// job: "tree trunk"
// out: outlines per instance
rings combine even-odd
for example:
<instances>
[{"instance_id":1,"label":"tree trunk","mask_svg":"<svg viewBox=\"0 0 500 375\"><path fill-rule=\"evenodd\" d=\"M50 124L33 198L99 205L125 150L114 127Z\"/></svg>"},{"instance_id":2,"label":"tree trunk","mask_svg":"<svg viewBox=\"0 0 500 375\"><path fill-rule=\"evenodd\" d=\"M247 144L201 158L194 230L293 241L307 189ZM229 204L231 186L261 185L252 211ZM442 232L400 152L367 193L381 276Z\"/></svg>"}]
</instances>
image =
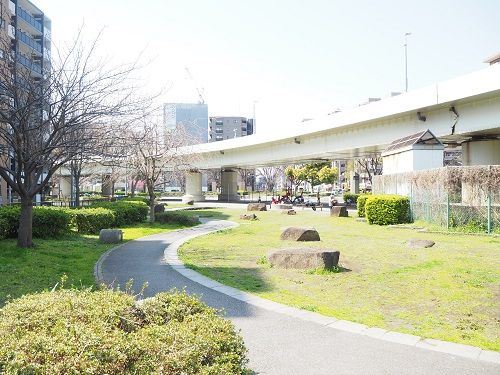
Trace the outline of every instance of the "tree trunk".
<instances>
[{"instance_id":1,"label":"tree trunk","mask_svg":"<svg viewBox=\"0 0 500 375\"><path fill-rule=\"evenodd\" d=\"M18 247L28 248L33 246L32 235L33 208L33 205L32 201L29 197L21 196L21 211L18 232L18 239L17 243Z\"/></svg>"},{"instance_id":2,"label":"tree trunk","mask_svg":"<svg viewBox=\"0 0 500 375\"><path fill-rule=\"evenodd\" d=\"M138 180L133 179L131 185L131 197L134 197L135 195L136 188L137 186Z\"/></svg>"},{"instance_id":3,"label":"tree trunk","mask_svg":"<svg viewBox=\"0 0 500 375\"><path fill-rule=\"evenodd\" d=\"M155 202L154 185L149 183L147 185L147 189L149 194L149 198L150 218L150 222L153 223L154 223L155 219L155 211L154 213Z\"/></svg>"},{"instance_id":4,"label":"tree trunk","mask_svg":"<svg viewBox=\"0 0 500 375\"><path fill-rule=\"evenodd\" d=\"M80 173L76 173L74 177L74 181L75 195L74 205L75 207L79 207L80 205L80 180L81 176Z\"/></svg>"}]
</instances>

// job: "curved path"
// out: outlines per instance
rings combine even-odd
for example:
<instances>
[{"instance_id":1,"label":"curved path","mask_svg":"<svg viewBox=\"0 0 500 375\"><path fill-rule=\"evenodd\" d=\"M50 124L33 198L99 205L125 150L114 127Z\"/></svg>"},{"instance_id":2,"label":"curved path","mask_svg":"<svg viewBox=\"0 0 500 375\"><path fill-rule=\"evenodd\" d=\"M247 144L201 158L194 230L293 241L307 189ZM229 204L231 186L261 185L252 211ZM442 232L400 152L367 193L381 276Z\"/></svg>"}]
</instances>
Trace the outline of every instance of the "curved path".
<instances>
[{"instance_id":1,"label":"curved path","mask_svg":"<svg viewBox=\"0 0 500 375\"><path fill-rule=\"evenodd\" d=\"M235 224L227 221L210 221L193 228L150 236L125 243L105 253L96 265L95 272L98 280L107 284L123 286L133 278L133 290L140 290L144 282L149 284L143 296L150 297L159 292L175 288L199 295L204 302L213 307L225 310L226 316L240 329L249 352L250 366L257 374L448 374L500 374L500 354L467 346L431 340L422 341L419 337L399 334L344 321L288 307L250 295L218 283L182 266L177 257L177 248L188 239L201 235L235 226Z\"/></svg>"}]
</instances>

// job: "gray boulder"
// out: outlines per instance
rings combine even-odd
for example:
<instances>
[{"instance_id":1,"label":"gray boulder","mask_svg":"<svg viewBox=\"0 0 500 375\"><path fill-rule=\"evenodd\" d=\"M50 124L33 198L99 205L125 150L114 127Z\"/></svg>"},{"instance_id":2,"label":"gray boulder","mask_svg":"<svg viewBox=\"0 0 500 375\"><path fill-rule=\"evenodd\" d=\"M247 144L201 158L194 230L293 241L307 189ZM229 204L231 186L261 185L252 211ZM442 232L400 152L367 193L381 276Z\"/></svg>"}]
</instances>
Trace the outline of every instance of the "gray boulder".
<instances>
[{"instance_id":1,"label":"gray boulder","mask_svg":"<svg viewBox=\"0 0 500 375\"><path fill-rule=\"evenodd\" d=\"M281 240L302 241L320 241L320 236L316 229L312 228L298 227L288 227L282 232L280 236Z\"/></svg>"},{"instance_id":2,"label":"gray boulder","mask_svg":"<svg viewBox=\"0 0 500 375\"><path fill-rule=\"evenodd\" d=\"M330 209L330 216L333 217L348 217L348 212L345 206L332 206Z\"/></svg>"},{"instance_id":3,"label":"gray boulder","mask_svg":"<svg viewBox=\"0 0 500 375\"><path fill-rule=\"evenodd\" d=\"M340 253L334 250L316 249L301 248L297 249L286 249L273 252L269 254L268 259L271 265L281 268L297 268L301 269L322 267L325 268L331 268L338 265Z\"/></svg>"},{"instance_id":4,"label":"gray boulder","mask_svg":"<svg viewBox=\"0 0 500 375\"><path fill-rule=\"evenodd\" d=\"M242 214L241 216L240 214L240 219L245 220L257 220L257 216L254 214Z\"/></svg>"},{"instance_id":5,"label":"gray boulder","mask_svg":"<svg viewBox=\"0 0 500 375\"><path fill-rule=\"evenodd\" d=\"M281 214L292 215L296 215L296 211L292 209L288 209L290 210L283 210L282 209Z\"/></svg>"},{"instance_id":6,"label":"gray boulder","mask_svg":"<svg viewBox=\"0 0 500 375\"><path fill-rule=\"evenodd\" d=\"M434 241L430 240L415 239L411 239L407 241L407 246L411 248L428 248L432 247L435 243Z\"/></svg>"},{"instance_id":7,"label":"gray boulder","mask_svg":"<svg viewBox=\"0 0 500 375\"><path fill-rule=\"evenodd\" d=\"M267 211L267 208L265 203L249 203L247 207L247 211Z\"/></svg>"},{"instance_id":8,"label":"gray boulder","mask_svg":"<svg viewBox=\"0 0 500 375\"><path fill-rule=\"evenodd\" d=\"M122 241L123 239L123 234L122 230L116 229L101 229L99 236L99 242L104 243L118 243Z\"/></svg>"},{"instance_id":9,"label":"gray boulder","mask_svg":"<svg viewBox=\"0 0 500 375\"><path fill-rule=\"evenodd\" d=\"M273 204L272 207L277 209L284 210L288 210L293 209L293 205L292 204L276 203L278 204Z\"/></svg>"}]
</instances>

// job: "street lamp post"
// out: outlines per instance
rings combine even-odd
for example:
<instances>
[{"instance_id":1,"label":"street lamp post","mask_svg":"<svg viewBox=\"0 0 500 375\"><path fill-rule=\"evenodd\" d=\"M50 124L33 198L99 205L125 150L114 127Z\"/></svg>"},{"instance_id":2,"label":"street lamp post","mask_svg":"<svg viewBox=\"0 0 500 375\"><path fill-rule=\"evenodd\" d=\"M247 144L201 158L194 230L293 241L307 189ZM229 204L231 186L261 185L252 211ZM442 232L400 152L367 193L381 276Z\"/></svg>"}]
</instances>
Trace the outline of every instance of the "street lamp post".
<instances>
[{"instance_id":1,"label":"street lamp post","mask_svg":"<svg viewBox=\"0 0 500 375\"><path fill-rule=\"evenodd\" d=\"M410 34L411 36L411 32L407 32L404 34L405 38L405 42L404 46L405 52L405 92L408 92L408 73L407 54L407 38Z\"/></svg>"}]
</instances>

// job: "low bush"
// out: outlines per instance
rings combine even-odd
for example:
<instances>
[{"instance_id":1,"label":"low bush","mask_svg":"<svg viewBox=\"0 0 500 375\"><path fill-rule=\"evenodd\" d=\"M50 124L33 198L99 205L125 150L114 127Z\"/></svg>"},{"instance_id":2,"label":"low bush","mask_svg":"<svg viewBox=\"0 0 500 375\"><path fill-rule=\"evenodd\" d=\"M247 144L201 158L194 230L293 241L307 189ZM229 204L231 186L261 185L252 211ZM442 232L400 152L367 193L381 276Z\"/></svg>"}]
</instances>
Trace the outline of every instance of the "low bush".
<instances>
[{"instance_id":1,"label":"low bush","mask_svg":"<svg viewBox=\"0 0 500 375\"><path fill-rule=\"evenodd\" d=\"M142 222L145 220L148 214L149 210L148 206L145 203L137 201L119 201L115 202L98 202L92 205L94 207L98 207L105 208L109 209L113 211L115 217L115 221L114 226L118 227L132 224Z\"/></svg>"},{"instance_id":2,"label":"low bush","mask_svg":"<svg viewBox=\"0 0 500 375\"><path fill-rule=\"evenodd\" d=\"M359 196L359 194L355 194L348 192L347 192L343 194L343 199L346 204L356 204Z\"/></svg>"},{"instance_id":3,"label":"low bush","mask_svg":"<svg viewBox=\"0 0 500 375\"><path fill-rule=\"evenodd\" d=\"M9 227L7 219L4 219L6 218L0 216L0 240L3 239L7 238L8 236Z\"/></svg>"},{"instance_id":4,"label":"low bush","mask_svg":"<svg viewBox=\"0 0 500 375\"><path fill-rule=\"evenodd\" d=\"M184 293L161 293L139 305L134 303L134 298L124 293L108 290L93 292L89 290L61 290L24 296L7 304L0 311L0 373L45 373L144 374L151 373L174 374L244 374L247 361L245 345L231 322L219 316L216 311Z\"/></svg>"},{"instance_id":5,"label":"low bush","mask_svg":"<svg viewBox=\"0 0 500 375\"><path fill-rule=\"evenodd\" d=\"M147 205L149 205L149 198L147 197L140 197L136 196L134 197L127 197L122 200L123 201L125 202L130 201L137 201L145 203Z\"/></svg>"},{"instance_id":6,"label":"low bush","mask_svg":"<svg viewBox=\"0 0 500 375\"><path fill-rule=\"evenodd\" d=\"M357 213L359 217L365 217L365 208L366 200L370 197L372 197L372 195L368 194L362 194L358 196L357 201Z\"/></svg>"},{"instance_id":7,"label":"low bush","mask_svg":"<svg viewBox=\"0 0 500 375\"><path fill-rule=\"evenodd\" d=\"M394 224L406 223L410 221L410 210L409 212L410 205L409 198L397 195L375 195L367 198L364 208L367 221L371 224L385 225Z\"/></svg>"},{"instance_id":8,"label":"low bush","mask_svg":"<svg viewBox=\"0 0 500 375\"><path fill-rule=\"evenodd\" d=\"M197 225L200 223L197 217L192 216L188 214L178 211L168 211L164 212L155 214L155 221L164 224L176 224L188 226L192 226Z\"/></svg>"},{"instance_id":9,"label":"low bush","mask_svg":"<svg viewBox=\"0 0 500 375\"><path fill-rule=\"evenodd\" d=\"M51 207L33 207L33 237L42 238L53 238L65 233L69 230L71 220L71 216L68 209ZM2 222L0 232L0 236L6 237L16 237L18 232L21 208L17 206L0 207L0 221Z\"/></svg>"},{"instance_id":10,"label":"low bush","mask_svg":"<svg viewBox=\"0 0 500 375\"><path fill-rule=\"evenodd\" d=\"M2 222L2 232L4 238L11 238L16 237L19 225L20 211L20 206L2 206L0 209L0 219Z\"/></svg>"},{"instance_id":11,"label":"low bush","mask_svg":"<svg viewBox=\"0 0 500 375\"><path fill-rule=\"evenodd\" d=\"M55 238L69 231L71 216L66 208L46 207L33 207L33 236L40 238Z\"/></svg>"},{"instance_id":12,"label":"low bush","mask_svg":"<svg viewBox=\"0 0 500 375\"><path fill-rule=\"evenodd\" d=\"M109 228L113 226L115 222L115 218L114 213L112 210L104 208L85 208L87 209L74 210L74 219L75 225L79 233L88 234L98 234L100 230L105 228Z\"/></svg>"}]
</instances>

